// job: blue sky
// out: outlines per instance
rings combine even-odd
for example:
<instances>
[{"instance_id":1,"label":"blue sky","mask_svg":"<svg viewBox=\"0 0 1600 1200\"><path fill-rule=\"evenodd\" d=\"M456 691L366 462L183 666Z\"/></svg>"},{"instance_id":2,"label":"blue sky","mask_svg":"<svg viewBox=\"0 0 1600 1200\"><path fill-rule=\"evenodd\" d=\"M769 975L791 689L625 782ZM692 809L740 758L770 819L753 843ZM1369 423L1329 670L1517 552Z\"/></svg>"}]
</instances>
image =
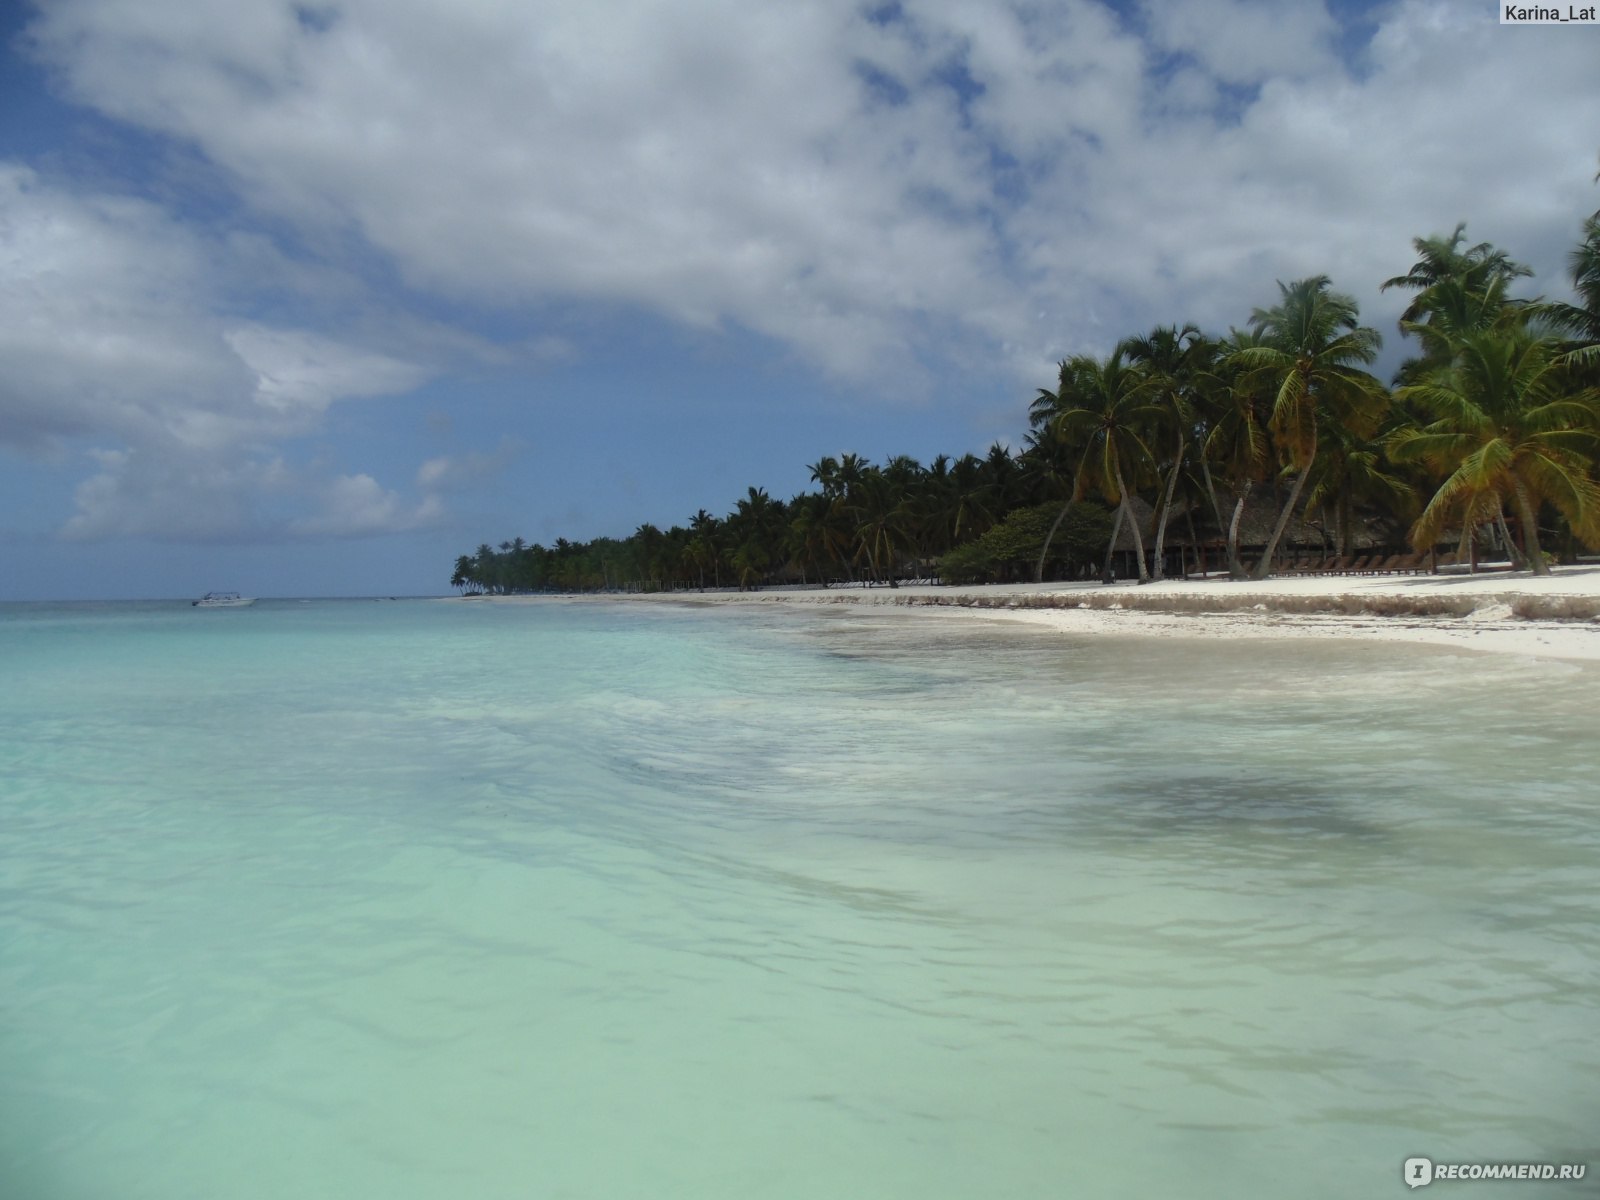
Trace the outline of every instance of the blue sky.
<instances>
[{"instance_id":1,"label":"blue sky","mask_svg":"<svg viewBox=\"0 0 1600 1200\"><path fill-rule=\"evenodd\" d=\"M1167 322L1223 331L1275 297L1274 281L1327 272L1387 336L1386 369L1403 353L1392 326L1404 298L1377 285L1411 264L1410 239L1457 223L1535 268L1535 289L1565 296L1562 259L1600 198L1594 179L1600 142L1600 27L1502 27L1492 4L1263 4L1248 0L748 4L731 0L453 0L240 0L54 0L0 10L0 599L187 596L225 586L264 596L441 593L455 556L483 541L581 539L728 510L750 484L784 498L808 486L806 465L827 454L934 456L1020 443L1028 403L1061 358Z\"/></svg>"}]
</instances>

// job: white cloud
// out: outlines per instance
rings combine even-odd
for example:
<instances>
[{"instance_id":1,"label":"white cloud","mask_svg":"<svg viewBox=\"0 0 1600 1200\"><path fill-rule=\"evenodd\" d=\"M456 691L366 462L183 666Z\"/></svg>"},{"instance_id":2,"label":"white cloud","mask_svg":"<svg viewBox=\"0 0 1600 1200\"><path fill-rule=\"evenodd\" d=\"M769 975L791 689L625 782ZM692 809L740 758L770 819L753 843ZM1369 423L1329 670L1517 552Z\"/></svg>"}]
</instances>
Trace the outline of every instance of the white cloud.
<instances>
[{"instance_id":1,"label":"white cloud","mask_svg":"<svg viewBox=\"0 0 1600 1200\"><path fill-rule=\"evenodd\" d=\"M232 314L230 258L241 242L207 240L147 201L68 191L15 164L0 163L0 362L0 444L21 452L65 454L75 441L100 445L90 456L96 470L77 490L77 509L63 531L74 539L137 534L202 541L328 533L339 524L314 503L358 499L367 526L385 516L367 497L352 497L302 471L289 489L275 445L316 431L327 409L336 401L408 391L427 379L428 369L388 353L305 330L240 319ZM387 511L396 527L415 525L418 516L395 503ZM242 247L257 267L272 256L247 239ZM289 516L298 506L307 513L298 523Z\"/></svg>"},{"instance_id":2,"label":"white cloud","mask_svg":"<svg viewBox=\"0 0 1600 1200\"><path fill-rule=\"evenodd\" d=\"M385 489L368 474L338 476L322 486L318 512L296 518L288 524L289 531L296 536L327 537L353 537L400 532L424 526L438 519L443 508L435 496L427 496L417 505L409 505L394 491Z\"/></svg>"},{"instance_id":3,"label":"white cloud","mask_svg":"<svg viewBox=\"0 0 1600 1200\"><path fill-rule=\"evenodd\" d=\"M72 195L48 186L26 168L0 162L0 361L0 441L16 446L34 446L83 433L108 431L131 438L155 435L183 411L211 406L213 397L237 391L246 378L241 363L219 344L220 322L211 314L218 297L207 280L204 249L150 204L119 197Z\"/></svg>"},{"instance_id":4,"label":"white cloud","mask_svg":"<svg viewBox=\"0 0 1600 1200\"><path fill-rule=\"evenodd\" d=\"M1218 0L1147 6L1130 22L1093 0L906 0L892 19L874 19L854 0L797 5L497 0L347 0L309 21L287 0L218 7L163 0L53 0L30 27L35 51L83 104L190 145L224 172L246 205L331 255L348 242L378 253L410 287L514 324L533 304L634 304L707 331L736 322L856 380L903 380L911 363L1046 382L1054 359L1160 322L1242 323L1280 279L1327 271L1386 331L1404 298L1377 296L1377 283L1409 265L1410 237L1448 229L1458 220L1537 268L1545 289L1560 291L1561 257L1596 198L1590 184L1600 118L1591 40L1579 29L1503 29L1487 11L1429 0L1402 0L1370 11L1379 28L1355 69L1340 59L1339 26L1324 4ZM413 386L419 371L394 343L224 317L208 251L167 214L135 201L56 196L22 241L35 270L0 314L22 320L0 342L34 389L7 384L14 442L111 429L138 448L159 432L188 446L241 446L313 428L331 402ZM348 484L350 510L409 519L364 484ZM42 185L12 171L5 195L27 214ZM458 479L461 460L434 460L418 473L421 486ZM534 327L518 345L565 347Z\"/></svg>"},{"instance_id":5,"label":"white cloud","mask_svg":"<svg viewBox=\"0 0 1600 1200\"><path fill-rule=\"evenodd\" d=\"M373 396L409 391L426 380L428 372L416 364L402 361L390 356L339 343L305 331L272 328L258 325L244 325L226 330L224 340L255 375L254 401L263 408L292 419L304 416L320 416L335 399Z\"/></svg>"},{"instance_id":6,"label":"white cloud","mask_svg":"<svg viewBox=\"0 0 1600 1200\"><path fill-rule=\"evenodd\" d=\"M1190 57L1217 79L1235 85L1259 83L1269 79L1326 77L1338 70L1333 44L1338 27L1322 3L1283 3L1270 0L1186 0L1182 3L1146 3L1143 7L1154 43L1164 51Z\"/></svg>"},{"instance_id":7,"label":"white cloud","mask_svg":"<svg viewBox=\"0 0 1600 1200\"><path fill-rule=\"evenodd\" d=\"M331 475L319 468L294 468L279 458L219 457L210 452L168 446L90 452L99 469L75 489L75 511L61 531L69 539L87 541L129 537L195 543L272 542L370 536L403 532L433 524L442 516L442 504L433 494L411 503L367 474Z\"/></svg>"},{"instance_id":8,"label":"white cloud","mask_svg":"<svg viewBox=\"0 0 1600 1200\"><path fill-rule=\"evenodd\" d=\"M416 484L418 488L430 493L463 489L477 485L503 472L522 451L523 445L516 439L504 435L492 453L468 453L435 457L424 461L416 471Z\"/></svg>"}]
</instances>

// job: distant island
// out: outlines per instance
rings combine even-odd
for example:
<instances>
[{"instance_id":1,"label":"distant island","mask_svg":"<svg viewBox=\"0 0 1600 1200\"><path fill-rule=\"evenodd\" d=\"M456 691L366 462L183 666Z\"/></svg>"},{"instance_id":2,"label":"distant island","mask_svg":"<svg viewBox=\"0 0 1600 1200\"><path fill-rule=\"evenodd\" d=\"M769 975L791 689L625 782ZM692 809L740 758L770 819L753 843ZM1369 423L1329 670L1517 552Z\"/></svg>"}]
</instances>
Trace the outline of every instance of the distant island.
<instances>
[{"instance_id":1,"label":"distant island","mask_svg":"<svg viewBox=\"0 0 1600 1200\"><path fill-rule=\"evenodd\" d=\"M1541 575L1600 541L1600 218L1590 215L1568 260L1578 304L1510 297L1512 285L1533 273L1490 243L1466 244L1465 228L1414 240L1418 261L1381 285L1414 293L1398 328L1417 348L1387 385L1370 373L1382 336L1361 323L1357 303L1321 275L1278 285L1278 300L1221 337L1184 324L1125 338L1103 359L1079 354L1060 363L1056 386L1037 391L1020 454L996 443L985 456L939 457L926 465L902 455L877 464L854 454L822 458L808 467L816 489L783 501L754 486L721 518L702 508L682 526L641 525L628 537L538 545L516 538L457 558L450 586L467 593L642 592L797 584L983 583L1095 578L1153 580L1197 570L1259 580L1276 573L1432 569L1447 561L1474 570L1481 556Z\"/></svg>"}]
</instances>

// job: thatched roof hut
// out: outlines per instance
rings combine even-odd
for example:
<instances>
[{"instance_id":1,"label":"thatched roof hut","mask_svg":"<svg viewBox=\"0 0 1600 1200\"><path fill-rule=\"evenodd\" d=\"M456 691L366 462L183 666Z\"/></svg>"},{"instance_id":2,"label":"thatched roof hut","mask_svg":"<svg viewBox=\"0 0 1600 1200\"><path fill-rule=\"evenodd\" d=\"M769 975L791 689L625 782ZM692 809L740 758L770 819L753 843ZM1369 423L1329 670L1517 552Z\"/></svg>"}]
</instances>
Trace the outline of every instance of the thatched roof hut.
<instances>
[{"instance_id":1,"label":"thatched roof hut","mask_svg":"<svg viewBox=\"0 0 1600 1200\"><path fill-rule=\"evenodd\" d=\"M1195 504L1192 514L1184 501L1176 500L1168 519L1165 543L1168 550L1207 548L1221 551L1226 541L1226 522L1230 521L1237 498L1236 494L1218 492L1224 526L1219 529L1209 503ZM1241 552L1260 551L1266 546L1279 515L1279 501L1269 493L1254 493L1248 498L1240 520L1239 541ZM1289 523L1279 544L1281 549L1330 553L1339 545L1339 531L1321 522L1296 515ZM1358 513L1354 518L1349 542L1352 552L1364 552L1396 542L1391 532ZM1137 517L1147 553L1153 550L1157 521L1155 508L1140 497L1130 497L1130 508ZM1116 552L1132 554L1135 548L1132 531L1125 522L1116 540Z\"/></svg>"}]
</instances>

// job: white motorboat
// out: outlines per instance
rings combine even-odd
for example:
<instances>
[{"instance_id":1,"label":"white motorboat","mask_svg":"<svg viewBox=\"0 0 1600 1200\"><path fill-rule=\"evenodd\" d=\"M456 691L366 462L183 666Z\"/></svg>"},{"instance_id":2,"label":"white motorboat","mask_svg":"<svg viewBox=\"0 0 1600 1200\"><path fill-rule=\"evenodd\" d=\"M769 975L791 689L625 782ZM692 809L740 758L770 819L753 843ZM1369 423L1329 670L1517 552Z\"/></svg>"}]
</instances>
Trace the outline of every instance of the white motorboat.
<instances>
[{"instance_id":1,"label":"white motorboat","mask_svg":"<svg viewBox=\"0 0 1600 1200\"><path fill-rule=\"evenodd\" d=\"M193 602L191 606L212 608L229 607L242 607L252 605L256 599L242 597L238 592L228 591L208 592L201 598Z\"/></svg>"}]
</instances>

